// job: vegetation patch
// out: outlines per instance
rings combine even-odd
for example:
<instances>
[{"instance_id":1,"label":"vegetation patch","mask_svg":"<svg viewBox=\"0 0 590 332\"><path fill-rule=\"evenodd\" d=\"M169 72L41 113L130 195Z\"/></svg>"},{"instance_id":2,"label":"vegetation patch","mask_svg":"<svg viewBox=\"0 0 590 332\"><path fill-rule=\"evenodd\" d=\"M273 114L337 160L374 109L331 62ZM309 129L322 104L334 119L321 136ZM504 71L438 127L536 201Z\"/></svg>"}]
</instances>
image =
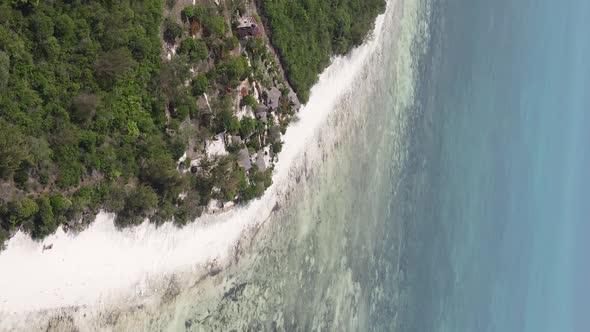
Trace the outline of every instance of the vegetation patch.
<instances>
[{"instance_id":1,"label":"vegetation patch","mask_svg":"<svg viewBox=\"0 0 590 332\"><path fill-rule=\"evenodd\" d=\"M265 43L260 18L244 0L226 0L217 5L197 3L175 11L176 1L166 1L165 5L181 15L164 17L164 2L160 0L130 1L42 1L20 0L0 2L0 165L0 245L17 230L23 230L38 240L50 234L61 225L67 228L82 228L102 209L117 214L116 224L121 227L140 224L146 218L157 224L172 221L181 226L193 220L211 205L239 204L261 196L272 181L272 168L282 148L282 135L297 113L298 101L289 95L289 87L280 73L279 65ZM383 9L383 0L352 1L259 0L286 68L289 79L303 99L332 54L343 54L362 41L376 14Z\"/></svg>"},{"instance_id":2,"label":"vegetation patch","mask_svg":"<svg viewBox=\"0 0 590 332\"><path fill-rule=\"evenodd\" d=\"M278 49L289 80L302 101L307 101L310 89L316 81L319 74L329 64L331 56L347 54L354 46L360 45L373 26L375 17L385 9L385 0L340 0L336 1L314 0L259 0L258 3L267 22L271 29L271 39L274 46Z\"/></svg>"}]
</instances>

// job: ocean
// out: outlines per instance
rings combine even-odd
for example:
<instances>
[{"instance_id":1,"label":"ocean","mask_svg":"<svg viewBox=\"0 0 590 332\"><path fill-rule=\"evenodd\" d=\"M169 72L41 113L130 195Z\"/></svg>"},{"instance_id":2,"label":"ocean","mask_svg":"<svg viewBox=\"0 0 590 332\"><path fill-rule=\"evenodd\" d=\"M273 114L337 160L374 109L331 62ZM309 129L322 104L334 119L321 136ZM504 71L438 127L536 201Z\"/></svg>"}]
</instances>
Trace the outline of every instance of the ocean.
<instances>
[{"instance_id":1,"label":"ocean","mask_svg":"<svg viewBox=\"0 0 590 332\"><path fill-rule=\"evenodd\" d=\"M0 330L107 330L212 331L216 330L341 331L589 331L590 319L587 313L590 298L588 252L590 170L590 98L585 95L590 77L590 4L581 0L566 0L559 3L547 0L389 0L386 13L378 18L375 31L364 45L345 58L336 58L317 83L298 123L288 130L272 186L264 197L245 208L202 220L180 231L170 227L156 230L147 225L118 234L112 227L112 216L101 215L97 224L77 238L60 233L53 237L54 252L40 254L36 245L20 234L0 256L0 268L7 278L0 285ZM44 272L46 281L32 276ZM26 310L29 302L36 311Z\"/></svg>"},{"instance_id":2,"label":"ocean","mask_svg":"<svg viewBox=\"0 0 590 332\"><path fill-rule=\"evenodd\" d=\"M428 188L414 196L420 212L411 218L415 248L407 262L412 272L406 330L421 331L587 331L590 327L584 308L588 306L588 286L583 280L588 276L587 243L582 234L589 229L588 209L584 201L588 194L588 143L590 122L587 91L590 68L587 62L590 43L584 32L588 29L590 10L588 2L571 0L558 3L547 1L472 1L449 0L438 2L431 25L431 53L424 61L420 97L423 116L432 121L422 121L415 127L418 141L426 146L414 155L428 166L424 174Z\"/></svg>"}]
</instances>

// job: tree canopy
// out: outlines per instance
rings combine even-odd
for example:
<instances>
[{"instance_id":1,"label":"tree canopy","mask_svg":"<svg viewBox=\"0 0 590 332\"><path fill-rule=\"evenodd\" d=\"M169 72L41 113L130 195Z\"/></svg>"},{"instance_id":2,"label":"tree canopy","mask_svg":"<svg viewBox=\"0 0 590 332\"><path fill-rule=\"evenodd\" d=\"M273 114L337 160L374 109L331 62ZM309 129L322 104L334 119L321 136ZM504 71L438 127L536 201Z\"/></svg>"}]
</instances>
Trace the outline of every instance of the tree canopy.
<instances>
[{"instance_id":1,"label":"tree canopy","mask_svg":"<svg viewBox=\"0 0 590 332\"><path fill-rule=\"evenodd\" d=\"M258 152L263 145L271 144L274 152L281 151L280 136L293 112L286 97L287 91L281 82L274 84L283 90L276 120L269 116L269 125L251 117L237 118L233 111L237 87L246 79L262 81L265 71L274 73L271 80L277 82L277 66L261 38L244 41L242 49L230 29L227 10L222 6L191 5L182 10L181 18L163 17L163 0L81 1L0 0L0 167L0 244L17 229L27 231L35 238L41 238L55 231L58 226L77 227L73 221L93 217L100 208L116 213L118 226L136 225L146 218L158 223L173 220L180 226L196 217L211 199L241 202L260 196L271 183L272 168L260 172L255 166L249 172L237 166L237 150L245 148ZM272 38L282 57L290 81L303 99L332 54L342 54L362 41L377 12L383 9L383 0L345 0L331 1L309 0L259 0L272 32ZM195 175L190 163L177 161L189 148L196 149L217 133L240 135L244 141L229 147L229 156L202 160ZM248 93L241 103L257 110L258 99ZM163 46L169 49L172 44L178 46L177 53L168 60L163 55ZM199 108L204 92L211 92L206 108ZM237 1L233 13L246 11Z\"/></svg>"},{"instance_id":2,"label":"tree canopy","mask_svg":"<svg viewBox=\"0 0 590 332\"><path fill-rule=\"evenodd\" d=\"M278 49L289 80L295 90L300 96L303 101L307 100L310 88L316 81L319 74L329 63L331 56L344 54L348 52L355 46L361 44L367 33L372 28L376 16L385 9L385 0L341 0L335 1L313 0L259 0L265 18L271 28L271 38L273 43Z\"/></svg>"}]
</instances>

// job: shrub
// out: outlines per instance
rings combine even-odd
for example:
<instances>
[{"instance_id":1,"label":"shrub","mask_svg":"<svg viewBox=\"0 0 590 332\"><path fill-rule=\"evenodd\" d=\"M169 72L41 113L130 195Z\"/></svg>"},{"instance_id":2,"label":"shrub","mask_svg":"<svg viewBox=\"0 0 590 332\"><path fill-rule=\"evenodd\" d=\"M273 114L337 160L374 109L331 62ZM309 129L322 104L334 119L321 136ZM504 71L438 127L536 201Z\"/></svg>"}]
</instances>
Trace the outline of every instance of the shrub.
<instances>
[{"instance_id":1,"label":"shrub","mask_svg":"<svg viewBox=\"0 0 590 332\"><path fill-rule=\"evenodd\" d=\"M158 201L158 196L154 190L147 186L139 186L129 194L125 200L125 205L123 210L117 215L116 222L119 227L123 227L141 224L144 219L150 215L153 210L157 207Z\"/></svg>"},{"instance_id":2,"label":"shrub","mask_svg":"<svg viewBox=\"0 0 590 332\"><path fill-rule=\"evenodd\" d=\"M272 143L272 149L273 153L277 154L281 152L282 151L283 143L281 141L277 141L277 142Z\"/></svg>"},{"instance_id":3,"label":"shrub","mask_svg":"<svg viewBox=\"0 0 590 332\"><path fill-rule=\"evenodd\" d=\"M179 53L188 55L189 59L193 61L206 59L208 57L209 51L206 44L202 40L198 39L194 39L189 37L183 40L181 44L179 49Z\"/></svg>"},{"instance_id":4,"label":"shrub","mask_svg":"<svg viewBox=\"0 0 590 332\"><path fill-rule=\"evenodd\" d=\"M237 37L233 36L229 37L227 37L224 41L224 45L225 49L230 51L233 50L238 47L239 43L239 41Z\"/></svg>"},{"instance_id":5,"label":"shrub","mask_svg":"<svg viewBox=\"0 0 590 332\"><path fill-rule=\"evenodd\" d=\"M34 216L39 210L37 203L33 200L28 198L23 198L23 199L12 201L8 203L7 208L7 214L9 222L14 226L18 224L22 223L28 220Z\"/></svg>"},{"instance_id":6,"label":"shrub","mask_svg":"<svg viewBox=\"0 0 590 332\"><path fill-rule=\"evenodd\" d=\"M37 201L39 209L38 213L35 219L35 225L33 231L33 237L38 238L42 238L53 233L57 228L57 224L55 223L55 219L51 204L49 198L45 196L41 196Z\"/></svg>"},{"instance_id":7,"label":"shrub","mask_svg":"<svg viewBox=\"0 0 590 332\"><path fill-rule=\"evenodd\" d=\"M206 29L212 34L218 37L222 37L225 35L226 27L225 17L218 15L212 15L210 16L206 16L202 18L202 22Z\"/></svg>"},{"instance_id":8,"label":"shrub","mask_svg":"<svg viewBox=\"0 0 590 332\"><path fill-rule=\"evenodd\" d=\"M241 56L228 59L218 66L217 70L218 77L223 85L232 84L230 85L235 86L241 81L248 77L249 73L249 69L246 57Z\"/></svg>"},{"instance_id":9,"label":"shrub","mask_svg":"<svg viewBox=\"0 0 590 332\"><path fill-rule=\"evenodd\" d=\"M229 119L225 124L227 131L233 135L239 133L241 126L240 122L237 117L232 115Z\"/></svg>"},{"instance_id":10,"label":"shrub","mask_svg":"<svg viewBox=\"0 0 590 332\"><path fill-rule=\"evenodd\" d=\"M256 122L253 118L249 117L245 117L241 119L240 124L240 130L239 130L241 137L245 139L249 137L254 131L256 126Z\"/></svg>"},{"instance_id":11,"label":"shrub","mask_svg":"<svg viewBox=\"0 0 590 332\"><path fill-rule=\"evenodd\" d=\"M204 74L198 74L192 82L192 89L193 95L198 96L199 96L206 92L209 87L209 82L206 75Z\"/></svg>"},{"instance_id":12,"label":"shrub","mask_svg":"<svg viewBox=\"0 0 590 332\"><path fill-rule=\"evenodd\" d=\"M50 202L52 207L52 211L53 211L58 214L62 214L66 212L72 205L71 201L60 194L56 193L57 194L53 194L50 198Z\"/></svg>"},{"instance_id":13,"label":"shrub","mask_svg":"<svg viewBox=\"0 0 590 332\"><path fill-rule=\"evenodd\" d=\"M256 111L259 105L259 104L255 97L251 95L247 95L243 98L242 103L244 105L250 106L254 111Z\"/></svg>"},{"instance_id":14,"label":"shrub","mask_svg":"<svg viewBox=\"0 0 590 332\"><path fill-rule=\"evenodd\" d=\"M178 24L167 18L164 22L164 29L163 36L164 40L170 44L174 44L177 37L178 39L182 34L182 27Z\"/></svg>"}]
</instances>

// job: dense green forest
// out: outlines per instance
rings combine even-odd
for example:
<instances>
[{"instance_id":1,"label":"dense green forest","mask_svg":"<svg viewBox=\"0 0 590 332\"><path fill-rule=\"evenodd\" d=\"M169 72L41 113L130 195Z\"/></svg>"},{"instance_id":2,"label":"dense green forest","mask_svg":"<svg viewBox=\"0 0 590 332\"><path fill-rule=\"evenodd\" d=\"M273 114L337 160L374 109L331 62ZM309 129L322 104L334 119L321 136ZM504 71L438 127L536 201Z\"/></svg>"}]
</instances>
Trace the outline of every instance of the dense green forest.
<instances>
[{"instance_id":1,"label":"dense green forest","mask_svg":"<svg viewBox=\"0 0 590 332\"><path fill-rule=\"evenodd\" d=\"M212 197L245 200L260 196L269 183L271 171L247 174L236 166L234 155L202 165L203 173L198 176L178 171L177 159L185 152L188 135L205 138L228 129L225 118L231 110L231 102L221 94L214 105L215 114L199 114L196 97L209 89L235 85L249 75L245 58L227 56L228 52L238 44L235 38L224 39L225 21L215 7L199 7L208 36L199 41L186 37L188 28L168 19L164 20L162 0L126 1L104 1L62 0L50 1L4 0L0 5L0 237L0 243L16 229L22 229L38 239L50 234L60 225L84 218L92 218L99 208L117 213L117 224L121 226L136 224L149 216L154 223L170 220L183 224L197 216ZM210 56L216 65L213 70L198 75L188 87L184 84L190 77L189 66ZM166 42L180 42L179 54L171 61L162 61L161 28ZM194 125L183 131L179 126L187 119ZM185 199L179 199L180 193L185 193Z\"/></svg>"},{"instance_id":2,"label":"dense green forest","mask_svg":"<svg viewBox=\"0 0 590 332\"><path fill-rule=\"evenodd\" d=\"M346 54L354 47L362 43L368 32L373 26L375 17L385 9L385 0L258 0L263 14L271 28L271 39L274 46L278 49L290 83L303 101L307 101L310 89L316 81L319 74L329 63L331 56Z\"/></svg>"},{"instance_id":3,"label":"dense green forest","mask_svg":"<svg viewBox=\"0 0 590 332\"><path fill-rule=\"evenodd\" d=\"M2 198L0 240L14 229L21 228L40 238L53 232L60 223L80 217L89 210L95 210L104 203L113 211L135 209L139 218L158 205L158 190L169 190L139 183L127 187L130 179L158 164L158 171L173 177L174 163L173 158L182 153L183 145L162 134L165 121L163 95L154 80L162 69L160 60L161 48L159 34L163 6L159 0L133 1L2 1L0 8L0 170Z\"/></svg>"},{"instance_id":4,"label":"dense green forest","mask_svg":"<svg viewBox=\"0 0 590 332\"><path fill-rule=\"evenodd\" d=\"M118 226L136 225L147 218L156 223L172 220L181 226L198 216L210 200L244 202L260 196L271 183L272 168L263 171L254 166L249 172L238 166L238 150L259 151L264 140L276 154L282 149L281 135L295 112L287 97L287 91L273 59L260 38L240 42L233 36L229 16L244 11L242 0L228 0L220 6L187 6L178 18L163 16L165 6L174 5L174 0L111 1L67 0L0 0L0 246L15 230L22 230L39 239L53 233L59 225L82 227L101 209L116 213ZM383 9L383 0L351 1L302 1L262 0L261 4L273 32L272 36L286 65L289 78L304 100L318 73L327 65L331 54L341 54L362 41L377 12ZM278 107L265 124L256 118L237 119L233 112L236 89L244 79L259 82L266 89L278 85L282 93ZM192 143L198 145L220 133L242 137L243 143L228 145L229 155L212 160L203 159L194 173L190 163L176 163ZM178 45L177 54L167 61L163 51L163 45ZM240 103L256 110L260 103L248 93ZM214 96L208 109L198 108L204 92Z\"/></svg>"}]
</instances>

